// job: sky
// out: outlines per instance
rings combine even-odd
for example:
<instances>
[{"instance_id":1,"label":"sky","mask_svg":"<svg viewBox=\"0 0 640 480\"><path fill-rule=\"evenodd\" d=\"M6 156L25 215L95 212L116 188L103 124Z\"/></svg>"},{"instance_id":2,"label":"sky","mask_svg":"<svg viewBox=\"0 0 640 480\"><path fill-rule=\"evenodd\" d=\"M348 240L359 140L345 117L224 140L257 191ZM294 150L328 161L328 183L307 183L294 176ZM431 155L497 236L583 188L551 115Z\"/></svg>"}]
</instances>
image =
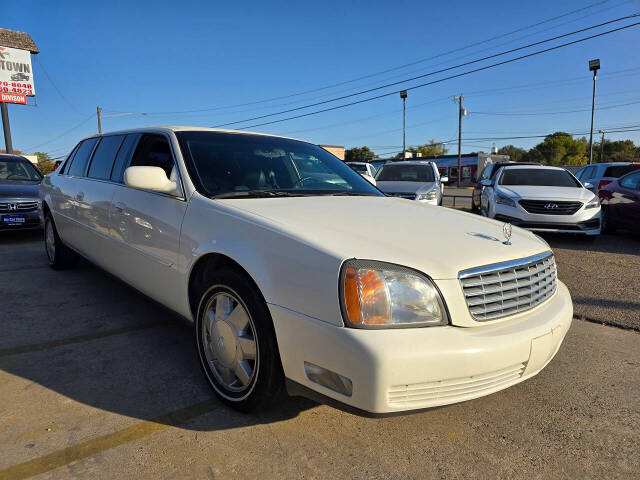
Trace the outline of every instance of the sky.
<instances>
[{"instance_id":1,"label":"sky","mask_svg":"<svg viewBox=\"0 0 640 480\"><path fill-rule=\"evenodd\" d=\"M543 138L505 138L544 135L558 130L589 135L593 81L587 62L596 57L602 61L597 83L595 131L637 126L636 131L605 134L608 139L630 138L640 144L640 25L635 27L514 62L418 88L414 86L636 22L640 17L618 22L488 60L410 81L402 81L639 12L640 0L608 0L515 2L511 1L480 2L468 0L450 2L394 1L255 2L155 1L104 2L84 1L0 2L0 27L30 33L41 53L32 57L37 93L28 106L8 105L14 147L24 152L45 151L53 157L63 156L82 138L97 132L96 106L103 108L102 131L154 125L225 126L294 137L320 144L368 147L384 158L402 150L402 101L396 91L407 87L406 146L434 141L446 143L450 153L457 153L458 109L452 96L462 94L468 114L463 120L463 153L511 144L529 149ZM390 96L285 121L280 120L384 94ZM329 100L394 82L400 84L336 101ZM292 112L256 120L246 120L295 108ZM325 101L315 107L299 108Z\"/></svg>"}]
</instances>

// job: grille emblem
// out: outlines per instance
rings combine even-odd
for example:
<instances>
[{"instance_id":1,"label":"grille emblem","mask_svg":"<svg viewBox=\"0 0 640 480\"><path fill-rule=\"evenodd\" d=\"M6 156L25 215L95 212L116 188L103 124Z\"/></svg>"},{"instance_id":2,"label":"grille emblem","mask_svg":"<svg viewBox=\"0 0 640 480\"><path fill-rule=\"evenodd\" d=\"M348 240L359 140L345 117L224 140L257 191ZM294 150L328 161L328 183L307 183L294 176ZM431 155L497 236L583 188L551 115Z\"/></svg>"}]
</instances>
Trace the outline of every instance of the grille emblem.
<instances>
[{"instance_id":1,"label":"grille emblem","mask_svg":"<svg viewBox=\"0 0 640 480\"><path fill-rule=\"evenodd\" d=\"M503 226L503 234L506 240L502 243L505 245L511 245L510 239L512 235L512 225L509 223L505 223Z\"/></svg>"},{"instance_id":2,"label":"grille emblem","mask_svg":"<svg viewBox=\"0 0 640 480\"><path fill-rule=\"evenodd\" d=\"M554 209L558 208L558 205L554 203L549 203L544 206L545 209Z\"/></svg>"},{"instance_id":3,"label":"grille emblem","mask_svg":"<svg viewBox=\"0 0 640 480\"><path fill-rule=\"evenodd\" d=\"M8 210L11 211L16 211L18 208L18 204L16 203L9 203L8 206Z\"/></svg>"}]
</instances>

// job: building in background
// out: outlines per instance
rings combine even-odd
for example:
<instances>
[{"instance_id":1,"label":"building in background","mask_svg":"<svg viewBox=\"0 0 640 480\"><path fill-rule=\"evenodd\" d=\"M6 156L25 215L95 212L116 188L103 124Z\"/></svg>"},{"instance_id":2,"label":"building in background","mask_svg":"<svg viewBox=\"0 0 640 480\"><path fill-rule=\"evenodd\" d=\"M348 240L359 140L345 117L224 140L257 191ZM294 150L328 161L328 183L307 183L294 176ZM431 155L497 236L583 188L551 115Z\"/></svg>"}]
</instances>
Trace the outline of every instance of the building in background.
<instances>
[{"instance_id":1,"label":"building in background","mask_svg":"<svg viewBox=\"0 0 640 480\"><path fill-rule=\"evenodd\" d=\"M343 146L327 145L318 145L322 148L326 150L337 157L344 162L345 158L345 147Z\"/></svg>"}]
</instances>

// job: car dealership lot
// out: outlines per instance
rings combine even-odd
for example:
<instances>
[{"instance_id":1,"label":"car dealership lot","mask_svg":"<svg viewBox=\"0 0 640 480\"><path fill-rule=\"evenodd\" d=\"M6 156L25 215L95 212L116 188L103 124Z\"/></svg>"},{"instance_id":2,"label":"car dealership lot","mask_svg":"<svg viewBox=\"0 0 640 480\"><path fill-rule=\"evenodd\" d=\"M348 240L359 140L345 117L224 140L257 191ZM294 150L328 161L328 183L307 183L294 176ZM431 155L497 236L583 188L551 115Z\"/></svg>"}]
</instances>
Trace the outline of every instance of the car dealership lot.
<instances>
[{"instance_id":1,"label":"car dealership lot","mask_svg":"<svg viewBox=\"0 0 640 480\"><path fill-rule=\"evenodd\" d=\"M132 477L157 478L193 477L202 478L258 477L361 478L414 478L464 476L474 472L477 476L606 477L629 478L640 474L640 461L636 451L640 438L640 333L576 320L557 356L537 377L501 392L477 400L407 416L382 419L361 418L301 399L292 399L268 413L246 417L216 402L197 364L191 329L169 312L85 261L76 269L58 273L48 269L39 235L7 234L0 237L0 288L5 292L0 332L0 479L42 475L37 478L121 478ZM590 319L640 328L640 305L636 296L640 241L631 237L606 235L591 243L571 237L545 237L556 253L560 277L573 293L575 313Z\"/></svg>"}]
</instances>

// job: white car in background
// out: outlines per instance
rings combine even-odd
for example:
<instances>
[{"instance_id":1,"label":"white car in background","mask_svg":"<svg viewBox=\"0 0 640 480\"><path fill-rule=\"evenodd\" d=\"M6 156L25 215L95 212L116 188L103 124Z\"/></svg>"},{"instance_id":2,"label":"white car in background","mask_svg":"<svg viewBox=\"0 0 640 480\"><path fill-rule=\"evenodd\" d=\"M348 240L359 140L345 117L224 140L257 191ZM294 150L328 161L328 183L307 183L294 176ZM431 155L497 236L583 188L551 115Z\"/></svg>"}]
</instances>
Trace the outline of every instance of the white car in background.
<instances>
[{"instance_id":1,"label":"white car in background","mask_svg":"<svg viewBox=\"0 0 640 480\"><path fill-rule=\"evenodd\" d=\"M374 166L366 162L347 162L345 163L355 171L364 177L368 181L372 184L376 186L375 176L376 170Z\"/></svg>"},{"instance_id":2,"label":"white car in background","mask_svg":"<svg viewBox=\"0 0 640 480\"><path fill-rule=\"evenodd\" d=\"M576 233L594 236L600 234L600 223L601 209L598 197L585 187L569 172L563 168L542 166L519 166L516 164L502 167L494 178L481 180L482 189L480 212L486 216L534 231L549 232Z\"/></svg>"},{"instance_id":3,"label":"white car in background","mask_svg":"<svg viewBox=\"0 0 640 480\"><path fill-rule=\"evenodd\" d=\"M425 161L402 161L398 162L389 162L382 165L376 174L376 186L388 196L400 197L434 205L442 205L443 185L449 180L446 176L440 177L438 169L433 162Z\"/></svg>"},{"instance_id":4,"label":"white car in background","mask_svg":"<svg viewBox=\"0 0 640 480\"><path fill-rule=\"evenodd\" d=\"M281 391L308 396L364 414L395 413L460 402L496 392L534 376L552 360L570 326L573 312L569 290L557 279L555 261L547 243L523 229L503 230L503 224L467 213L387 197L338 159L315 144L274 136L191 127L156 127L110 133L84 139L56 171L45 177L40 188L41 212L45 226L45 251L53 269L71 267L78 253L195 324L194 341L203 372L216 395L226 404L242 411L256 411L279 399Z\"/></svg>"}]
</instances>

